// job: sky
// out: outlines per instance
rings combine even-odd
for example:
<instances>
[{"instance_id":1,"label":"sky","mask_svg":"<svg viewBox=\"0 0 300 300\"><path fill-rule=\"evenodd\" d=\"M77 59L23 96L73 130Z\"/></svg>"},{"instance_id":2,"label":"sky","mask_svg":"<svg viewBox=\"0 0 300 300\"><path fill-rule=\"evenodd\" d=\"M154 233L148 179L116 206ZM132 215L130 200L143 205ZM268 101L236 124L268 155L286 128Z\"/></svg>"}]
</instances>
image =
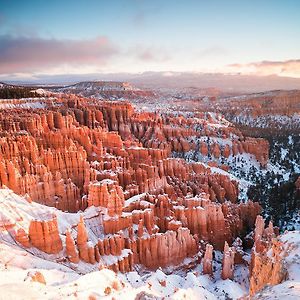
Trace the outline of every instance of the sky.
<instances>
[{"instance_id":1,"label":"sky","mask_svg":"<svg viewBox=\"0 0 300 300\"><path fill-rule=\"evenodd\" d=\"M273 74L300 78L300 1L284 0L213 0L209 1L177 0L87 0L83 1L57 0L0 0L0 78L32 78L40 74L68 74L117 73L121 72L134 73L153 71L196 72L218 72L265 75Z\"/></svg>"}]
</instances>

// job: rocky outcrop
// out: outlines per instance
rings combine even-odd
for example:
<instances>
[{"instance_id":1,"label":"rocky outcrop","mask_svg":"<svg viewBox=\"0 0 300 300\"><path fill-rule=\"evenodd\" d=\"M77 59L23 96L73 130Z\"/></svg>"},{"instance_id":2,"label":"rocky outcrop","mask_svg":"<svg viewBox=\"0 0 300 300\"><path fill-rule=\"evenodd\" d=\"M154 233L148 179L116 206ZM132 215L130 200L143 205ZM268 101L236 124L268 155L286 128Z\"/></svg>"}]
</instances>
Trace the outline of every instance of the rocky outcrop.
<instances>
[{"instance_id":1,"label":"rocky outcrop","mask_svg":"<svg viewBox=\"0 0 300 300\"><path fill-rule=\"evenodd\" d=\"M203 274L207 274L211 276L213 275L213 246L209 244L206 244L205 254L203 258Z\"/></svg>"},{"instance_id":2,"label":"rocky outcrop","mask_svg":"<svg viewBox=\"0 0 300 300\"><path fill-rule=\"evenodd\" d=\"M121 214L124 203L124 195L121 187L114 181L106 179L99 182L90 183L89 187L88 206L100 206L108 208L108 216L112 216L116 214L119 215Z\"/></svg>"},{"instance_id":3,"label":"rocky outcrop","mask_svg":"<svg viewBox=\"0 0 300 300\"><path fill-rule=\"evenodd\" d=\"M80 259L81 259L85 262L90 262L89 250L88 243L88 235L87 231L85 227L84 221L82 216L81 215L80 220L77 226L77 243L79 254Z\"/></svg>"},{"instance_id":4,"label":"rocky outcrop","mask_svg":"<svg viewBox=\"0 0 300 300\"><path fill-rule=\"evenodd\" d=\"M234 275L234 264L235 250L233 247L229 247L228 243L226 242L225 241L224 247L222 265L222 269L221 278L224 280L229 279L233 279Z\"/></svg>"},{"instance_id":5,"label":"rocky outcrop","mask_svg":"<svg viewBox=\"0 0 300 300\"><path fill-rule=\"evenodd\" d=\"M254 246L252 250L251 256L250 273L250 295L253 295L267 285L275 285L280 283L286 278L287 272L285 268L284 259L286 253L283 247L283 243L278 239L276 237L273 226L271 222L267 228L265 228L264 220L261 216L257 216L254 239Z\"/></svg>"},{"instance_id":6,"label":"rocky outcrop","mask_svg":"<svg viewBox=\"0 0 300 300\"><path fill-rule=\"evenodd\" d=\"M78 252L76 248L74 240L69 229L68 231L67 229L66 234L66 253L68 258L70 262L74 263L78 263L79 261L79 257Z\"/></svg>"},{"instance_id":7,"label":"rocky outcrop","mask_svg":"<svg viewBox=\"0 0 300 300\"><path fill-rule=\"evenodd\" d=\"M261 164L261 165L265 167L268 162L269 154L269 145L268 141L264 139L250 138L246 138L246 140L242 143L244 151L248 153L253 154L256 158Z\"/></svg>"},{"instance_id":8,"label":"rocky outcrop","mask_svg":"<svg viewBox=\"0 0 300 300\"><path fill-rule=\"evenodd\" d=\"M15 237L16 241L22 245L23 247L28 248L31 246L28 234L27 234L23 228L19 228L16 233Z\"/></svg>"},{"instance_id":9,"label":"rocky outcrop","mask_svg":"<svg viewBox=\"0 0 300 300\"><path fill-rule=\"evenodd\" d=\"M60 252L63 248L62 242L59 234L57 220L55 215L52 219L40 221L38 220L32 220L30 223L28 237L29 235L30 244L35 247L47 253L51 254L55 254Z\"/></svg>"},{"instance_id":10,"label":"rocky outcrop","mask_svg":"<svg viewBox=\"0 0 300 300\"><path fill-rule=\"evenodd\" d=\"M199 238L212 244L216 249L221 250L223 249L225 241L233 242L234 239L238 236L244 236L246 227L252 227L254 224L256 216L260 211L259 205L250 201L244 204L240 204L236 206L227 202L221 205L207 200L203 200L195 207L188 207L183 209L179 207L176 207L175 212L175 216L186 226L190 229L193 234L198 234Z\"/></svg>"},{"instance_id":11,"label":"rocky outcrop","mask_svg":"<svg viewBox=\"0 0 300 300\"><path fill-rule=\"evenodd\" d=\"M196 261L199 250L199 243L208 244L204 262L204 272L212 274L212 249L223 250L227 242L231 245L237 237L243 238L254 225L255 219L260 212L259 204L251 202L238 203L239 183L223 171L216 172L215 166L228 171L226 163L228 157L245 153L252 154L263 164L267 163L268 146L264 140L244 138L243 134L220 116L207 113L197 113L193 115L165 114L146 112L136 112L131 104L124 102L101 101L72 95L56 96L52 99L41 100L43 108L30 107L22 109L15 102L8 114L0 110L0 185L8 187L18 194L27 196L28 201L36 202L68 212L78 212L87 209L87 215L76 224L70 224L70 231L58 232L56 218L32 220L28 231L20 229L15 232L15 239L24 247L33 246L48 253L60 253L63 247L69 262L76 264L81 261L101 267L105 266L117 271L133 270L134 264L142 264L149 268L163 267L180 264L187 256ZM192 162L184 159L193 154L203 159L207 164ZM225 258L224 267L225 277L230 277L229 261ZM64 246L59 237L66 235ZM230 251L226 248L225 255L230 257ZM89 212L94 212L97 216L89 217Z\"/></svg>"},{"instance_id":12,"label":"rocky outcrop","mask_svg":"<svg viewBox=\"0 0 300 300\"><path fill-rule=\"evenodd\" d=\"M47 109L25 110L11 109L9 120L0 115L0 128L7 133L0 139L0 184L7 186L19 194L28 194L32 200L64 210L74 212L85 209L87 205L100 205L96 180L111 179L117 183L111 197L115 197L111 215L120 214L123 198L118 185L122 187L125 198L134 194L146 192L157 193L161 189L170 189L169 184L178 187L174 176L180 180L191 176L188 166L173 167L177 162L166 161L171 152L184 153L197 148L195 144L190 142L189 138L193 137L200 140L200 152L205 156L209 154L219 159L224 151L224 158L231 152L229 143L223 146L214 141L209 142L201 138L206 134L210 137L231 137L233 133L241 138L241 134L233 128L225 127L214 127L215 132L207 124L207 119L211 122L217 122L209 115L201 115L202 119L198 119L159 115L150 113L135 113L132 106L128 103L96 102L70 95L56 100L60 104L60 108L55 108L46 102ZM215 197L220 201L228 200L236 201L238 193L236 184L220 175L214 174L207 184L210 188L211 198ZM264 141L256 139L245 139L244 142L238 142L238 149L254 154L260 162L267 159L267 146ZM84 195L88 195L88 202L81 200ZM19 135L21 129L29 135ZM180 187L181 192L185 193L186 187ZM195 189L194 185L187 188Z\"/></svg>"},{"instance_id":13,"label":"rocky outcrop","mask_svg":"<svg viewBox=\"0 0 300 300\"><path fill-rule=\"evenodd\" d=\"M173 264L175 265L180 263L185 257L188 257L196 254L198 250L197 241L190 233L188 229L184 228L180 228L176 231L168 231L165 233L159 233L152 235L149 237L142 237L137 239L136 243L137 249L133 250L135 262L144 264L146 267L151 268L164 267Z\"/></svg>"},{"instance_id":14,"label":"rocky outcrop","mask_svg":"<svg viewBox=\"0 0 300 300\"><path fill-rule=\"evenodd\" d=\"M41 272L37 271L30 271L29 273L28 271L26 278L23 280L27 281L25 280L30 280L32 282L38 282L38 283L46 285L46 281L43 274Z\"/></svg>"}]
</instances>

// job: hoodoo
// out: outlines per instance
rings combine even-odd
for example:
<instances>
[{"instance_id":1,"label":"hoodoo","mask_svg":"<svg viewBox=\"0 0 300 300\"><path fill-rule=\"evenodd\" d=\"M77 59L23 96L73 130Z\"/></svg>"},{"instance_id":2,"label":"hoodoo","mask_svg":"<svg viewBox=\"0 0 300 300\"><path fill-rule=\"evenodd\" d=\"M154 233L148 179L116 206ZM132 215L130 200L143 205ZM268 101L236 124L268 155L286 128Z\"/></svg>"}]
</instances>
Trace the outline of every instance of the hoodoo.
<instances>
[{"instance_id":1,"label":"hoodoo","mask_svg":"<svg viewBox=\"0 0 300 300\"><path fill-rule=\"evenodd\" d=\"M2 228L18 247L42 259L46 259L79 274L112 271L121 276L119 273L135 272L132 279L146 272L157 275L161 287L167 288L170 283L163 271L185 272L192 282L196 282L199 274L205 275L211 284L218 284L218 280L229 280L236 284L237 269L247 270L250 261L250 292L252 296L269 284L278 284L287 277L283 262L285 255L284 245L276 236L272 222L265 228L260 205L246 198L243 181L229 173L234 158L238 159L243 155L254 160L257 166L264 168L268 162L268 142L262 139L244 137L240 131L220 117L219 121L208 114L186 116L136 111L130 103L102 101L71 95L55 95L55 103L41 99L42 108L19 108L17 99L11 107L9 116L0 109L0 179L2 200L0 219ZM151 277L146 284L151 291L155 280ZM33 281L44 282L41 276L32 276ZM115 283L111 285L124 287L125 283ZM253 244L251 259L248 253Z\"/></svg>"}]
</instances>

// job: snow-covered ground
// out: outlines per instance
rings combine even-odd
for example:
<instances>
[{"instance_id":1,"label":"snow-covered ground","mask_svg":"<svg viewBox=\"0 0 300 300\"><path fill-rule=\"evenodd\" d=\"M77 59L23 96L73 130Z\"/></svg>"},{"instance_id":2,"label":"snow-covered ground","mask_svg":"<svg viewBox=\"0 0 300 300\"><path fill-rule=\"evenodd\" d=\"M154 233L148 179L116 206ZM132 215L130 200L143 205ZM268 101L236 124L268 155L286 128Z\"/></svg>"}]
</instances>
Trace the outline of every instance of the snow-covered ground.
<instances>
[{"instance_id":1,"label":"snow-covered ground","mask_svg":"<svg viewBox=\"0 0 300 300\"><path fill-rule=\"evenodd\" d=\"M130 272L125 274L115 273L106 269L98 270L82 275L68 267L57 262L40 258L22 249L17 245L10 244L1 240L0 245L0 299L9 299L13 297L17 299L120 299L135 299L139 296L144 296L148 299L160 299L164 298L173 299L238 299L247 295L248 287L248 269L244 266L235 267L235 280L221 280L219 276L222 254L216 251L214 266L215 271L213 279L206 275L201 275L201 266L199 265L193 270L185 274L167 274L159 269L154 272L150 272L145 275L140 275L136 272ZM276 286L267 287L254 296L254 299L278 299L283 296L287 299L300 299L300 235L299 231L285 233L280 239L285 243L285 248L290 248L284 264L288 272L288 280ZM32 281L30 274L34 274L39 271L44 277L46 284Z\"/></svg>"},{"instance_id":2,"label":"snow-covered ground","mask_svg":"<svg viewBox=\"0 0 300 300\"><path fill-rule=\"evenodd\" d=\"M30 98L10 99L0 99L0 109L12 109L16 108L29 109L42 109L47 107L47 104L55 102L56 98L52 97L40 97L36 98Z\"/></svg>"},{"instance_id":3,"label":"snow-covered ground","mask_svg":"<svg viewBox=\"0 0 300 300\"><path fill-rule=\"evenodd\" d=\"M107 269L98 270L97 265L91 265L80 262L77 266L62 259L65 255L64 251L56 255L48 255L34 248L25 249L13 239L12 231L21 228L27 229L31 219L47 218L55 212L57 216L61 237L64 243L64 234L65 230L78 222L80 214L84 216L90 237L97 238L91 229L93 225L93 219L97 218L99 212L98 208L91 207L83 213L66 213L33 202L29 202L23 197L17 195L8 189L0 189L0 299L8 299L12 297L17 299L135 299L139 296L152 297L159 299L165 298L174 299L238 299L248 294L249 282L248 278L249 274L248 267L243 265L235 266L235 275L234 280L221 280L220 273L222 258L222 252L215 251L214 270L214 276L202 275L202 268L201 263L189 271L179 270L173 273L159 269L154 272L134 272L123 274L117 274ZM294 243L285 260L288 271L288 281L274 287L268 287L258 294L257 299L275 299L275 295L287 296L291 299L299 299L300 293L300 235L299 231L285 233L281 238L287 248L290 243ZM44 277L46 284L32 281L32 275L39 271ZM211 168L216 172L222 172L217 168Z\"/></svg>"},{"instance_id":4,"label":"snow-covered ground","mask_svg":"<svg viewBox=\"0 0 300 300\"><path fill-rule=\"evenodd\" d=\"M167 275L161 270L142 276L135 272L131 272L124 274L117 274L107 269L92 272L81 276L74 271L55 262L39 258L13 245L9 245L1 242L0 245L0 299L8 299L12 297L19 299L89 299L88 296L93 296L97 299L113 299L135 299L138 294L143 293L160 298L167 297L171 299L229 299L238 299L248 293L245 285L230 280L212 279L207 275L200 275L200 266L195 270L186 274L185 276L173 275ZM28 277L28 273L33 273L39 271L44 277L46 284L31 281ZM236 275L237 280L241 280L245 272L245 268L237 268Z\"/></svg>"},{"instance_id":5,"label":"snow-covered ground","mask_svg":"<svg viewBox=\"0 0 300 300\"><path fill-rule=\"evenodd\" d=\"M65 231L78 222L80 215L84 217L90 240L97 240L98 234L93 227L96 219L100 223L98 208L91 207L82 213L64 213L54 208L28 201L23 197L17 195L8 189L0 189L0 299L8 299L12 297L16 299L89 299L97 299L101 298L112 299L135 299L138 294L150 295L159 299L166 297L173 299L230 299L237 299L248 293L248 268L244 266L236 266L234 280L223 281L220 277L222 257L221 252L215 252L214 271L214 277L210 279L209 275L202 275L202 268L201 263L189 271L177 269L172 275L172 269L166 270L159 269L154 272L132 272L124 274L117 274L107 269L97 270L100 265L92 265L81 262L77 265L71 263L64 259L67 254L63 251L55 255L50 255L33 248L24 248L13 238L15 229L22 228L27 231L31 219L47 219L56 213L58 222L61 240L65 243ZM46 283L32 282L30 275L38 271L43 275ZM114 258L101 256L105 266L105 259L110 260Z\"/></svg>"},{"instance_id":6,"label":"snow-covered ground","mask_svg":"<svg viewBox=\"0 0 300 300\"><path fill-rule=\"evenodd\" d=\"M295 113L296 114L290 115L292 116L282 115L265 115L254 117L250 115L244 114L235 115L232 121L238 124L249 125L247 126L253 127L264 128L268 128L273 126L279 129L282 128L299 128L300 126L300 115Z\"/></svg>"},{"instance_id":7,"label":"snow-covered ground","mask_svg":"<svg viewBox=\"0 0 300 300\"><path fill-rule=\"evenodd\" d=\"M125 274L116 274L109 270L105 269L97 271L81 276L73 272L61 271L52 265L45 261L43 268L33 269L27 269L23 268L21 262L18 267L0 263L0 286L1 292L0 299L8 299L13 296L17 299L113 299L136 299L137 295L142 294L154 296L160 299L167 297L171 299L229 299L238 299L246 293L240 285L230 280L213 282L207 275L197 276L192 271L184 277L176 275L167 275L160 270L154 272L147 278L143 278L136 272L132 272ZM28 281L28 273L38 271L43 274L46 284ZM0 245L0 251L13 251L10 249L6 249Z\"/></svg>"}]
</instances>

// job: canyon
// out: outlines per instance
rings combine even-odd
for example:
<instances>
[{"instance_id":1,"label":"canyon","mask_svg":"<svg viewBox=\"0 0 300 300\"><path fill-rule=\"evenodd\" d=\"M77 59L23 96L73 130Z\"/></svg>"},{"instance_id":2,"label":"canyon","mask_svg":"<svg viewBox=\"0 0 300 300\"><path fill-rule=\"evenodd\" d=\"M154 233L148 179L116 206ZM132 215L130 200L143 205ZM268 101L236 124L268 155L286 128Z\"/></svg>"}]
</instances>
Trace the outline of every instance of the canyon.
<instances>
[{"instance_id":1,"label":"canyon","mask_svg":"<svg viewBox=\"0 0 300 300\"><path fill-rule=\"evenodd\" d=\"M265 138L251 136L234 124L231 118L225 118L222 111L209 111L205 108L196 110L179 108L166 110L143 109L136 99L156 97L154 92L133 89L127 85L114 84L111 89L100 86L101 97L125 97L132 101L108 101L87 95L74 95L72 85L58 91L50 90L39 98L0 100L0 233L1 273L7 276L6 286L12 285L10 279L18 269L20 289L27 287L32 295L44 294L47 299L62 299L66 297L88 299L107 297L118 299L129 293L132 299L153 299L164 297L199 299L199 295L212 299L236 299L248 296L262 298L264 291L299 279L293 268L296 263L292 258L300 244L297 231L281 234L271 221L265 226L262 206L248 198L249 182L235 171L236 166L243 168L243 163L265 172L270 169L270 142ZM97 281L101 281L100 287L96 288ZM87 281L92 283L85 287ZM297 111L296 105L292 114Z\"/></svg>"}]
</instances>

